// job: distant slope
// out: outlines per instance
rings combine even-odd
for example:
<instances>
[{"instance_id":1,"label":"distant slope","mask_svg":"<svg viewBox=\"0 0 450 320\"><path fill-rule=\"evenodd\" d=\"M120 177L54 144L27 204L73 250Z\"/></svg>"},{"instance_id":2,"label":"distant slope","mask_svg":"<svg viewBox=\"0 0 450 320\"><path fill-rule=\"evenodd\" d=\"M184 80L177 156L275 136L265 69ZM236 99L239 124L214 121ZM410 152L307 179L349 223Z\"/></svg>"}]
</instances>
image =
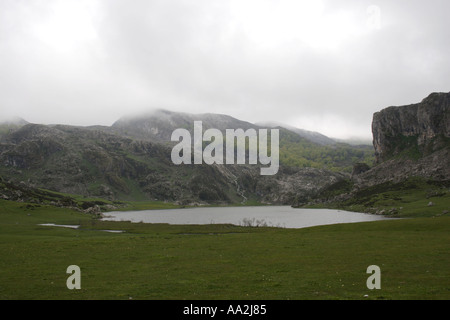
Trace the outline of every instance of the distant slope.
<instances>
[{"instance_id":1,"label":"distant slope","mask_svg":"<svg viewBox=\"0 0 450 320\"><path fill-rule=\"evenodd\" d=\"M373 140L371 139L360 138L356 137L354 137L350 138L342 139L338 138L334 138L332 139L339 143L343 143L348 144L354 146L373 146Z\"/></svg>"},{"instance_id":2,"label":"distant slope","mask_svg":"<svg viewBox=\"0 0 450 320\"><path fill-rule=\"evenodd\" d=\"M279 127L284 128L297 134L301 137L306 139L312 142L322 145L335 145L336 141L320 133L306 130L298 128L284 124L276 122L260 122L256 124L263 127L272 128L274 128Z\"/></svg>"}]
</instances>

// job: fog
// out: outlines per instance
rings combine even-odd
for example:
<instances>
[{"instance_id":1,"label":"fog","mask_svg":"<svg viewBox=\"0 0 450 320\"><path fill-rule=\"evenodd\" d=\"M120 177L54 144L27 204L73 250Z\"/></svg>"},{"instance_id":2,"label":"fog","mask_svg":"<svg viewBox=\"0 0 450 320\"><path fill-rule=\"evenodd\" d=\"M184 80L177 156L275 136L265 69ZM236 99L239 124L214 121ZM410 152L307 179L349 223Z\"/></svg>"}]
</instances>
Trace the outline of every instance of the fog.
<instances>
[{"instance_id":1,"label":"fog","mask_svg":"<svg viewBox=\"0 0 450 320\"><path fill-rule=\"evenodd\" d=\"M450 87L450 42L449 1L387 0L374 1L348 0L227 0L219 1L151 0L67 0L29 1L1 0L0 5L0 121L16 115L35 123L60 123L78 125L110 125L122 116L155 108L194 113L223 113L250 122L277 121L338 138L360 137L370 139L372 114L386 107L419 102L432 92L448 92Z\"/></svg>"}]
</instances>

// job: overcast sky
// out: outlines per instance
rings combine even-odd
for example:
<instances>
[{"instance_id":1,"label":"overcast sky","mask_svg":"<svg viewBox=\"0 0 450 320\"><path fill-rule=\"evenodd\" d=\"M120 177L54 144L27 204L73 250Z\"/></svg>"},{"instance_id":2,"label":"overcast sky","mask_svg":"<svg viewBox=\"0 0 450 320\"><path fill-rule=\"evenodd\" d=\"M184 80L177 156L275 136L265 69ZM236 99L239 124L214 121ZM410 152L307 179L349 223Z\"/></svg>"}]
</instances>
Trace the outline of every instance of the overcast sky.
<instances>
[{"instance_id":1,"label":"overcast sky","mask_svg":"<svg viewBox=\"0 0 450 320\"><path fill-rule=\"evenodd\" d=\"M386 107L419 102L432 92L450 92L450 1L442 0L225 0L0 0L0 120L13 116L19 116L30 122L82 125L110 125L122 116L155 108L196 113L222 113L251 122L278 121L338 138L361 137L370 139L372 114Z\"/></svg>"}]
</instances>

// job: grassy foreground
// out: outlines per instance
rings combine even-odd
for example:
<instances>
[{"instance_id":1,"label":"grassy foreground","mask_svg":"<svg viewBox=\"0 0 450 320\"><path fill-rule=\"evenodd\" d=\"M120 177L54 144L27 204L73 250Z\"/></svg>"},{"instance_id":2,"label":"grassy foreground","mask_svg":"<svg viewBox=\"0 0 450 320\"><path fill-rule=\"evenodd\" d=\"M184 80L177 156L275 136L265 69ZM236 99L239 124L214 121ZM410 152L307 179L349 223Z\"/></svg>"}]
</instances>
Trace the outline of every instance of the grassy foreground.
<instances>
[{"instance_id":1,"label":"grassy foreground","mask_svg":"<svg viewBox=\"0 0 450 320\"><path fill-rule=\"evenodd\" d=\"M0 299L246 299L450 299L450 217L419 218L317 227L303 229L249 228L225 225L183 226L136 224L125 222L102 222L79 212L47 206L35 207L13 202L0 200ZM78 265L81 269L81 290L69 290L66 286L67 275L66 270L69 265ZM378 265L381 269L381 290L369 290L365 283L370 275L365 272L369 265ZM81 225L79 229L38 226L42 223L69 224ZM123 230L125 233L110 233L101 230Z\"/></svg>"}]
</instances>

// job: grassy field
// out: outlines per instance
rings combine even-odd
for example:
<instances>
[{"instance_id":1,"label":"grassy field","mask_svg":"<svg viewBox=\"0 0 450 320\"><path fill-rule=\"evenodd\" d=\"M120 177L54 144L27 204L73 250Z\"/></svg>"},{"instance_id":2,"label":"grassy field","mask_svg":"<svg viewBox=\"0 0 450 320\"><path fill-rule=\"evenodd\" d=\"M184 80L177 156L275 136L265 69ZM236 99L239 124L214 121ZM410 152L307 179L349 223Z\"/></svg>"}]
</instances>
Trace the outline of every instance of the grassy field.
<instances>
[{"instance_id":1,"label":"grassy field","mask_svg":"<svg viewBox=\"0 0 450 320\"><path fill-rule=\"evenodd\" d=\"M327 226L302 229L248 228L226 225L176 226L121 222L104 222L75 211L45 206L35 207L19 203L0 200L0 299L232 299L450 299L450 217L421 218ZM68 265L78 265L81 269L81 290L69 290L66 286ZM369 290L366 286L368 265L378 265L381 269L381 290ZM39 226L44 223L81 225L79 229ZM101 230L122 230L124 233L109 233Z\"/></svg>"}]
</instances>

